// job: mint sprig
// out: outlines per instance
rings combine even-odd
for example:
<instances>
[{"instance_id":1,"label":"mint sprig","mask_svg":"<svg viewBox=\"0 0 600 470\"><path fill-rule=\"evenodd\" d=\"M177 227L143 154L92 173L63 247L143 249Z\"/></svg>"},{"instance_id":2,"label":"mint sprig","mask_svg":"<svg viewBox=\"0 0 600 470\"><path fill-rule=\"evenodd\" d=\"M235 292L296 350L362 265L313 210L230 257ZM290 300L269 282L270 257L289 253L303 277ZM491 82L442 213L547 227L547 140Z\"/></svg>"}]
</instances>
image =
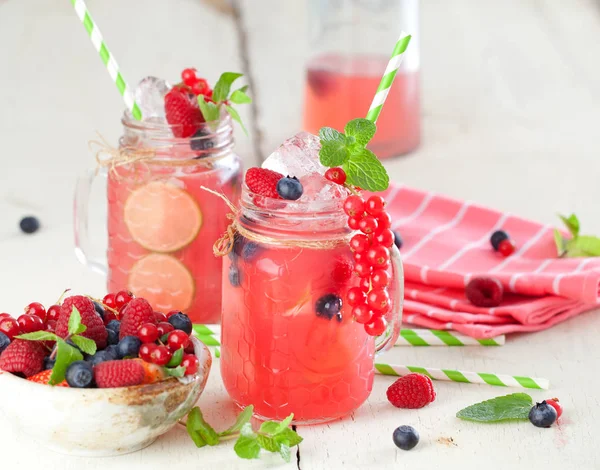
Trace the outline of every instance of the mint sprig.
<instances>
[{"instance_id":1,"label":"mint sprig","mask_svg":"<svg viewBox=\"0 0 600 470\"><path fill-rule=\"evenodd\" d=\"M554 229L554 238L557 249L558 256L571 258L576 257L595 257L600 256L600 237L585 235L580 235L580 221L574 213L569 216L559 215L572 237L569 239L563 237L559 230Z\"/></svg>"},{"instance_id":2,"label":"mint sprig","mask_svg":"<svg viewBox=\"0 0 600 470\"><path fill-rule=\"evenodd\" d=\"M472 405L461 410L456 415L457 417L464 420L480 422L497 422L511 420L527 420L532 406L532 397L524 393L516 393L498 397Z\"/></svg>"},{"instance_id":3,"label":"mint sprig","mask_svg":"<svg viewBox=\"0 0 600 470\"><path fill-rule=\"evenodd\" d=\"M366 146L376 133L376 124L364 118L358 118L347 122L343 133L328 127L321 128L319 134L321 145L321 149L319 153L321 163L327 167L342 167L346 174L348 184L373 192L382 191L389 187L389 177L384 167L372 151L367 150Z\"/></svg>"},{"instance_id":4,"label":"mint sprig","mask_svg":"<svg viewBox=\"0 0 600 470\"><path fill-rule=\"evenodd\" d=\"M198 95L198 102L200 110L204 118L208 122L213 122L219 119L222 107L224 107L233 120L235 120L242 128L247 135L247 131L238 112L231 104L248 104L252 102L251 98L246 92L249 86L244 86L231 92L233 83L244 74L231 72L224 72L219 78L214 87L212 97L208 102L203 95Z\"/></svg>"},{"instance_id":5,"label":"mint sprig","mask_svg":"<svg viewBox=\"0 0 600 470\"><path fill-rule=\"evenodd\" d=\"M263 422L258 431L254 431L250 422L253 412L253 406L249 405L239 414L235 423L228 429L220 433L216 432L204 418L199 408L195 407L188 415L186 426L188 433L197 447L212 446L216 445L222 440L237 439L233 449L239 457L246 459L258 459L261 449L271 452L278 452L285 461L289 463L291 456L290 449L301 442L302 438L293 430L289 426L293 418L293 414L289 416L282 422L271 421Z\"/></svg>"}]
</instances>

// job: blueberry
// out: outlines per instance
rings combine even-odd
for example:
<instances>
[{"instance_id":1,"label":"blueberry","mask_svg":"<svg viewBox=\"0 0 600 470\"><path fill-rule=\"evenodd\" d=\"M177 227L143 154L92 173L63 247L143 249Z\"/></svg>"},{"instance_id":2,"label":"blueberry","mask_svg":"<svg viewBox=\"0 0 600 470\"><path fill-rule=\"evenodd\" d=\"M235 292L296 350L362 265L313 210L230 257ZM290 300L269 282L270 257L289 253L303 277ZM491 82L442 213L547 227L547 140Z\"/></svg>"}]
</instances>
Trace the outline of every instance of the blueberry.
<instances>
[{"instance_id":1,"label":"blueberry","mask_svg":"<svg viewBox=\"0 0 600 470\"><path fill-rule=\"evenodd\" d=\"M40 224L38 218L31 216L26 217L22 218L19 225L22 232L29 234L35 233L40 228Z\"/></svg>"},{"instance_id":2,"label":"blueberry","mask_svg":"<svg viewBox=\"0 0 600 470\"><path fill-rule=\"evenodd\" d=\"M236 231L234 235L234 240L232 250L229 254L230 259L231 259L236 262L237 257L241 256L243 247L245 242L245 238L238 233Z\"/></svg>"},{"instance_id":3,"label":"blueberry","mask_svg":"<svg viewBox=\"0 0 600 470\"><path fill-rule=\"evenodd\" d=\"M107 330L111 330L117 333L117 336L120 332L120 321L116 320L111 320L106 327Z\"/></svg>"},{"instance_id":4,"label":"blueberry","mask_svg":"<svg viewBox=\"0 0 600 470\"><path fill-rule=\"evenodd\" d=\"M93 302L96 313L103 319L104 319L105 311L103 307L100 303L96 302Z\"/></svg>"},{"instance_id":5,"label":"blueberry","mask_svg":"<svg viewBox=\"0 0 600 470\"><path fill-rule=\"evenodd\" d=\"M278 194L284 199L289 200L297 200L302 196L303 192L303 187L299 180L295 177L288 176L283 178L278 181L276 189Z\"/></svg>"},{"instance_id":6,"label":"blueberry","mask_svg":"<svg viewBox=\"0 0 600 470\"><path fill-rule=\"evenodd\" d=\"M102 351L97 351L94 355L87 358L87 362L94 366L100 363L115 360L110 352L104 350Z\"/></svg>"},{"instance_id":7,"label":"blueberry","mask_svg":"<svg viewBox=\"0 0 600 470\"><path fill-rule=\"evenodd\" d=\"M244 242L241 252L242 259L247 262L252 261L260 252L260 245L254 242L247 241L245 244Z\"/></svg>"},{"instance_id":8,"label":"blueberry","mask_svg":"<svg viewBox=\"0 0 600 470\"><path fill-rule=\"evenodd\" d=\"M229 269L229 275L228 273L229 281L232 287L239 287L241 284L241 274L238 267L237 267L233 264L232 264Z\"/></svg>"},{"instance_id":9,"label":"blueberry","mask_svg":"<svg viewBox=\"0 0 600 470\"><path fill-rule=\"evenodd\" d=\"M11 342L8 336L1 332L0 333L0 354L7 348L10 343Z\"/></svg>"},{"instance_id":10,"label":"blueberry","mask_svg":"<svg viewBox=\"0 0 600 470\"><path fill-rule=\"evenodd\" d=\"M94 378L93 367L91 363L83 361L75 361L68 366L65 375L66 380L70 387L77 388L90 388L93 386Z\"/></svg>"},{"instance_id":11,"label":"blueberry","mask_svg":"<svg viewBox=\"0 0 600 470\"><path fill-rule=\"evenodd\" d=\"M419 440L419 434L412 426L402 425L394 430L393 435L393 440L395 445L399 448L403 450L411 450L418 444Z\"/></svg>"},{"instance_id":12,"label":"blueberry","mask_svg":"<svg viewBox=\"0 0 600 470\"><path fill-rule=\"evenodd\" d=\"M393 231L394 237L394 243L396 247L400 250L403 244L403 241L400 235L397 231Z\"/></svg>"},{"instance_id":13,"label":"blueberry","mask_svg":"<svg viewBox=\"0 0 600 470\"><path fill-rule=\"evenodd\" d=\"M112 358L109 360L117 360L121 358L119 358L118 345L114 344L116 345L110 345L103 351L106 353L107 357L108 357Z\"/></svg>"},{"instance_id":14,"label":"blueberry","mask_svg":"<svg viewBox=\"0 0 600 470\"><path fill-rule=\"evenodd\" d=\"M529 413L529 419L532 424L537 427L541 427L548 428L555 422L557 418L557 414L556 409L545 401L540 403L536 403L531 409Z\"/></svg>"},{"instance_id":15,"label":"blueberry","mask_svg":"<svg viewBox=\"0 0 600 470\"><path fill-rule=\"evenodd\" d=\"M505 240L510 238L507 232L506 232L502 230L497 230L492 234L490 238L490 242L492 246L495 251L498 251L500 243Z\"/></svg>"},{"instance_id":16,"label":"blueberry","mask_svg":"<svg viewBox=\"0 0 600 470\"><path fill-rule=\"evenodd\" d=\"M317 300L315 307L316 312L318 317L324 317L330 320L335 316L340 323L342 320L341 311L343 303L341 298L335 294L326 294Z\"/></svg>"},{"instance_id":17,"label":"blueberry","mask_svg":"<svg viewBox=\"0 0 600 470\"><path fill-rule=\"evenodd\" d=\"M178 313L171 316L167 321L173 326L175 330L183 330L186 334L190 335L192 332L192 323L188 316L182 313Z\"/></svg>"},{"instance_id":18,"label":"blueberry","mask_svg":"<svg viewBox=\"0 0 600 470\"><path fill-rule=\"evenodd\" d=\"M214 139L208 137L212 134L209 130L200 128L192 137L190 141L190 146L192 150L199 151L203 151L211 149L216 145ZM204 157L208 155L199 155L197 158Z\"/></svg>"},{"instance_id":19,"label":"blueberry","mask_svg":"<svg viewBox=\"0 0 600 470\"><path fill-rule=\"evenodd\" d=\"M107 335L108 333L107 340L109 345L115 345L119 343L119 332L114 330L115 329L108 329L107 327Z\"/></svg>"},{"instance_id":20,"label":"blueberry","mask_svg":"<svg viewBox=\"0 0 600 470\"><path fill-rule=\"evenodd\" d=\"M55 359L51 359L50 356L48 356L44 358L44 370L48 370L53 369L54 365L56 361Z\"/></svg>"},{"instance_id":21,"label":"blueberry","mask_svg":"<svg viewBox=\"0 0 600 470\"><path fill-rule=\"evenodd\" d=\"M139 351L142 344L141 340L135 336L126 336L119 342L118 346L118 357L121 359L127 357L131 357L135 358L139 355Z\"/></svg>"}]
</instances>

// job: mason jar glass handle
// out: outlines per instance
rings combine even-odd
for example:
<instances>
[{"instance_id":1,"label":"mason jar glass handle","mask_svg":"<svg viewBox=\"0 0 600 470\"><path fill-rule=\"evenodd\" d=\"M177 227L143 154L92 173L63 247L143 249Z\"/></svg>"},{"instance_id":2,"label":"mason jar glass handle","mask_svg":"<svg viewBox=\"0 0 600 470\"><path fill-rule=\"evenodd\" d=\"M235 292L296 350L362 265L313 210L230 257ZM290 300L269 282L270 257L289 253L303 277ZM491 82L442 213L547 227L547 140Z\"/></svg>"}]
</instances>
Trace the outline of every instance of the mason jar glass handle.
<instances>
[{"instance_id":1,"label":"mason jar glass handle","mask_svg":"<svg viewBox=\"0 0 600 470\"><path fill-rule=\"evenodd\" d=\"M401 326L404 295L404 282L403 267L400 254L398 248L394 245L390 251L391 255L392 269L392 281L395 285L392 300L392 309L385 317L388 323L386 331L380 336L376 338L375 342L376 350L375 348L376 356L390 349L395 343L399 335Z\"/></svg>"},{"instance_id":2,"label":"mason jar glass handle","mask_svg":"<svg viewBox=\"0 0 600 470\"><path fill-rule=\"evenodd\" d=\"M97 174L96 169L91 169L79 177L77 181L74 200L74 230L75 252L77 257L80 262L94 271L106 275L108 271L106 263L99 257L92 256L92 244L89 237L89 199L93 183ZM108 174L103 170L99 172L104 178Z\"/></svg>"}]
</instances>

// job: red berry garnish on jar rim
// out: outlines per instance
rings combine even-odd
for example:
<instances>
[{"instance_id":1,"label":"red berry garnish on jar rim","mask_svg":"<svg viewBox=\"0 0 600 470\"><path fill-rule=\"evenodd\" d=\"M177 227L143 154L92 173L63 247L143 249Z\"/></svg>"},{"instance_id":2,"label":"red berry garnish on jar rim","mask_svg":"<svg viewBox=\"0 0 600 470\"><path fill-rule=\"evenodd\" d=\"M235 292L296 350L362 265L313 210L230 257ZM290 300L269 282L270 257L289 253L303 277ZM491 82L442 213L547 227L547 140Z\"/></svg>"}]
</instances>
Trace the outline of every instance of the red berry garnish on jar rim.
<instances>
[{"instance_id":1,"label":"red berry garnish on jar rim","mask_svg":"<svg viewBox=\"0 0 600 470\"><path fill-rule=\"evenodd\" d=\"M506 239L499 243L498 250L504 257L507 257L513 254L516 248L516 245L514 241L510 239Z\"/></svg>"},{"instance_id":2,"label":"red berry garnish on jar rim","mask_svg":"<svg viewBox=\"0 0 600 470\"><path fill-rule=\"evenodd\" d=\"M391 229L386 228L382 229L380 227L374 235L374 243L384 246L387 248L391 248L394 243L394 234Z\"/></svg>"},{"instance_id":3,"label":"red berry garnish on jar rim","mask_svg":"<svg viewBox=\"0 0 600 470\"><path fill-rule=\"evenodd\" d=\"M366 256L368 261L374 269L379 268L385 267L389 265L390 257L390 253L388 249L382 245L375 245L368 249Z\"/></svg>"},{"instance_id":4,"label":"red berry garnish on jar rim","mask_svg":"<svg viewBox=\"0 0 600 470\"><path fill-rule=\"evenodd\" d=\"M353 317L357 323L364 324L369 323L373 317L373 313L370 309L365 303L360 303L362 304L357 305L352 309L352 313Z\"/></svg>"},{"instance_id":5,"label":"red berry garnish on jar rim","mask_svg":"<svg viewBox=\"0 0 600 470\"><path fill-rule=\"evenodd\" d=\"M348 225L351 229L356 230L360 229L359 228L359 223L362 217L362 216L352 216L348 218Z\"/></svg>"},{"instance_id":6,"label":"red berry garnish on jar rim","mask_svg":"<svg viewBox=\"0 0 600 470\"><path fill-rule=\"evenodd\" d=\"M194 68L187 68L183 70L181 74L182 80L185 84L191 87L194 83L198 80L196 76L196 69Z\"/></svg>"},{"instance_id":7,"label":"red berry garnish on jar rim","mask_svg":"<svg viewBox=\"0 0 600 470\"><path fill-rule=\"evenodd\" d=\"M366 261L363 261L355 263L354 270L357 275L362 278L364 278L370 276L372 269L371 265Z\"/></svg>"},{"instance_id":8,"label":"red berry garnish on jar rim","mask_svg":"<svg viewBox=\"0 0 600 470\"><path fill-rule=\"evenodd\" d=\"M378 222L376 218L370 215L367 215L362 218L359 223L359 229L364 233L368 235L374 233L378 228Z\"/></svg>"},{"instance_id":9,"label":"red berry garnish on jar rim","mask_svg":"<svg viewBox=\"0 0 600 470\"><path fill-rule=\"evenodd\" d=\"M46 314L47 314L46 310L42 304L38 302L32 302L24 309L26 315L34 315L38 317L42 320L46 320Z\"/></svg>"},{"instance_id":10,"label":"red berry garnish on jar rim","mask_svg":"<svg viewBox=\"0 0 600 470\"><path fill-rule=\"evenodd\" d=\"M468 300L474 305L480 307L496 307L502 302L503 296L503 287L499 280L491 277L479 276L470 280L465 289L465 294Z\"/></svg>"},{"instance_id":11,"label":"red berry garnish on jar rim","mask_svg":"<svg viewBox=\"0 0 600 470\"><path fill-rule=\"evenodd\" d=\"M390 214L386 212L381 212L383 213L378 214L376 218L377 219L378 227L379 230L387 229L391 228L391 222L392 222Z\"/></svg>"},{"instance_id":12,"label":"red berry garnish on jar rim","mask_svg":"<svg viewBox=\"0 0 600 470\"><path fill-rule=\"evenodd\" d=\"M370 242L367 236L363 234L356 234L351 238L350 243L350 248L355 252L360 252L358 253L365 252L369 248Z\"/></svg>"},{"instance_id":13,"label":"red berry garnish on jar rim","mask_svg":"<svg viewBox=\"0 0 600 470\"><path fill-rule=\"evenodd\" d=\"M369 292L369 291L371 288L371 283L369 277L364 277L360 279L359 287L365 292Z\"/></svg>"},{"instance_id":14,"label":"red berry garnish on jar rim","mask_svg":"<svg viewBox=\"0 0 600 470\"><path fill-rule=\"evenodd\" d=\"M391 276L386 270L382 269L377 269L372 272L371 277L371 283L374 288L384 288L389 286L391 280Z\"/></svg>"},{"instance_id":15,"label":"red berry garnish on jar rim","mask_svg":"<svg viewBox=\"0 0 600 470\"><path fill-rule=\"evenodd\" d=\"M374 196L370 197L366 202L365 206L366 212L371 215L376 216L384 211L385 205L385 200L380 196Z\"/></svg>"},{"instance_id":16,"label":"red berry garnish on jar rim","mask_svg":"<svg viewBox=\"0 0 600 470\"><path fill-rule=\"evenodd\" d=\"M372 289L367 296L368 305L376 312L384 313L388 311L390 304L390 298L388 293L386 289L382 288L378 288L376 289Z\"/></svg>"},{"instance_id":17,"label":"red berry garnish on jar rim","mask_svg":"<svg viewBox=\"0 0 600 470\"><path fill-rule=\"evenodd\" d=\"M335 183L342 185L345 183L347 177L345 172L342 168L338 167L330 168L325 172L325 178Z\"/></svg>"},{"instance_id":18,"label":"red berry garnish on jar rim","mask_svg":"<svg viewBox=\"0 0 600 470\"><path fill-rule=\"evenodd\" d=\"M368 335L373 336L378 336L382 335L385 331L387 327L387 322L383 317L379 316L373 316L370 322L365 324L364 328Z\"/></svg>"},{"instance_id":19,"label":"red berry garnish on jar rim","mask_svg":"<svg viewBox=\"0 0 600 470\"><path fill-rule=\"evenodd\" d=\"M361 216L364 212L364 201L360 197L355 195L351 195L345 200L344 205L344 209L345 213L349 216Z\"/></svg>"},{"instance_id":20,"label":"red berry garnish on jar rim","mask_svg":"<svg viewBox=\"0 0 600 470\"><path fill-rule=\"evenodd\" d=\"M366 295L364 291L359 287L353 287L348 290L346 297L349 305L354 306L361 304L366 304Z\"/></svg>"}]
</instances>

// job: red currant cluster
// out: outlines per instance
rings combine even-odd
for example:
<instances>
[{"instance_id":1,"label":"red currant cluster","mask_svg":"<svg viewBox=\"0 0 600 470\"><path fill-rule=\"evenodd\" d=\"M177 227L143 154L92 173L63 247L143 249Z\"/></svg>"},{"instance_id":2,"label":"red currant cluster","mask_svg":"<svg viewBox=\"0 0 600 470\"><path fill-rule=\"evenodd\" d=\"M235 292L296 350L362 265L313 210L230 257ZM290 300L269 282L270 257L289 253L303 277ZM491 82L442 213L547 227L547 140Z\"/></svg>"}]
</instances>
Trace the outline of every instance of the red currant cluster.
<instances>
[{"instance_id":1,"label":"red currant cluster","mask_svg":"<svg viewBox=\"0 0 600 470\"><path fill-rule=\"evenodd\" d=\"M200 95L204 95L207 101L208 100L212 99L213 91L208 84L207 80L201 78L196 75L197 72L195 68L187 68L183 70L181 75L183 83L189 87L192 93L193 93L197 96Z\"/></svg>"}]
</instances>

